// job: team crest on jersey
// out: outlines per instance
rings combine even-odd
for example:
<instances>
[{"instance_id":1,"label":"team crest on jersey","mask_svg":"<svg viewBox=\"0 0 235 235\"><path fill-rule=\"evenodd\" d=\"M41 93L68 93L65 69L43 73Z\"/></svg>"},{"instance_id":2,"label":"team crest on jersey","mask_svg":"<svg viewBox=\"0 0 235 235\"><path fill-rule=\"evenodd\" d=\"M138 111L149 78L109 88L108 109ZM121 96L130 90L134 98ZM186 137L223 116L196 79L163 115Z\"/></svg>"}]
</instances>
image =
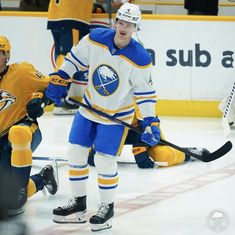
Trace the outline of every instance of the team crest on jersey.
<instances>
[{"instance_id":1,"label":"team crest on jersey","mask_svg":"<svg viewBox=\"0 0 235 235\"><path fill-rule=\"evenodd\" d=\"M6 91L0 90L0 112L7 109L10 106L14 103L15 103L16 99L10 92Z\"/></svg>"},{"instance_id":2,"label":"team crest on jersey","mask_svg":"<svg viewBox=\"0 0 235 235\"><path fill-rule=\"evenodd\" d=\"M94 72L93 75L92 80L93 78L93 84L96 90L100 95L104 96L108 96L114 93L117 89L119 85L119 78L117 72L111 67L107 65L101 64L103 65L98 66Z\"/></svg>"}]
</instances>

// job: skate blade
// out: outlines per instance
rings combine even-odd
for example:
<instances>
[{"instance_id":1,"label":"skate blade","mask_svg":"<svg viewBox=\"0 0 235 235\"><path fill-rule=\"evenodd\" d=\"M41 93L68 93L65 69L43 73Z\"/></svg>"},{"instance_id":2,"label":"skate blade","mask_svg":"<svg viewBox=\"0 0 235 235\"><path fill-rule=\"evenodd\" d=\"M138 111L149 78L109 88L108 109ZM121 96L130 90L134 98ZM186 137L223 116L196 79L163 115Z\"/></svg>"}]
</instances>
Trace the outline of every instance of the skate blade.
<instances>
[{"instance_id":1,"label":"skate blade","mask_svg":"<svg viewBox=\"0 0 235 235\"><path fill-rule=\"evenodd\" d=\"M104 230L110 229L112 226L112 220L110 219L111 220L107 220L105 223L101 224L91 224L91 231L94 232L98 232Z\"/></svg>"},{"instance_id":2,"label":"skate blade","mask_svg":"<svg viewBox=\"0 0 235 235\"><path fill-rule=\"evenodd\" d=\"M58 223L66 224L67 223L86 223L86 221L85 217L84 212L78 212L76 213L75 213L71 215L66 216L54 215L53 222Z\"/></svg>"},{"instance_id":3,"label":"skate blade","mask_svg":"<svg viewBox=\"0 0 235 235\"><path fill-rule=\"evenodd\" d=\"M22 214L26 211L25 210L24 208L20 208L18 209L7 209L8 216L11 217L17 216Z\"/></svg>"},{"instance_id":4,"label":"skate blade","mask_svg":"<svg viewBox=\"0 0 235 235\"><path fill-rule=\"evenodd\" d=\"M78 110L79 109L68 109L58 108L54 108L53 113L53 115L75 115Z\"/></svg>"}]
</instances>

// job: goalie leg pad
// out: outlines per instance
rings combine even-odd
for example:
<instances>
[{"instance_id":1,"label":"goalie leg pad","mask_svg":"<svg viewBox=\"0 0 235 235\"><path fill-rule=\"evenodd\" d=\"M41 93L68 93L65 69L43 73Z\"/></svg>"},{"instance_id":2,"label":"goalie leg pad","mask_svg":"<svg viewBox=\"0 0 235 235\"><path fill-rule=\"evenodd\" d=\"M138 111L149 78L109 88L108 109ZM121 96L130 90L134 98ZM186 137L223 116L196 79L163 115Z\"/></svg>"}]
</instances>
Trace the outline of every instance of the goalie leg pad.
<instances>
[{"instance_id":1,"label":"goalie leg pad","mask_svg":"<svg viewBox=\"0 0 235 235\"><path fill-rule=\"evenodd\" d=\"M158 145L157 146L150 148L149 149L149 156L160 166L171 166L179 164L185 161L185 154L179 151L168 146Z\"/></svg>"}]
</instances>

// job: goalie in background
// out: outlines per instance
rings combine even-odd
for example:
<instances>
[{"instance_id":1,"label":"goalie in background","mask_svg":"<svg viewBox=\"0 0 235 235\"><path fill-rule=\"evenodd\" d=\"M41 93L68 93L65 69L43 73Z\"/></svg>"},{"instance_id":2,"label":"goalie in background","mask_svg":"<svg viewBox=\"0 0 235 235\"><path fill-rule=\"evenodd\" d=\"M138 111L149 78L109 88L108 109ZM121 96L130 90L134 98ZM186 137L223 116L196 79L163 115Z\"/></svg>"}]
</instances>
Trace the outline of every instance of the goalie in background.
<instances>
[{"instance_id":1,"label":"goalie in background","mask_svg":"<svg viewBox=\"0 0 235 235\"><path fill-rule=\"evenodd\" d=\"M223 116L226 116L227 120L229 126L231 126L235 124L235 101L233 97L233 96L228 95L228 96L224 98L221 102L218 107L219 109L223 114ZM235 90L233 87L233 92L234 94Z\"/></svg>"},{"instance_id":2,"label":"goalie in background","mask_svg":"<svg viewBox=\"0 0 235 235\"><path fill-rule=\"evenodd\" d=\"M224 132L225 137L228 137L230 133L231 129L231 128L235 123L235 102L234 98L235 94L235 81L230 92L222 101L219 105L218 107L219 109L222 113L222 124Z\"/></svg>"},{"instance_id":3,"label":"goalie in background","mask_svg":"<svg viewBox=\"0 0 235 235\"><path fill-rule=\"evenodd\" d=\"M9 195L6 193L2 195L2 200L9 202L4 204L9 215L16 215L24 212L23 206L27 198L46 187L48 192L53 195L57 192L57 184L54 173L54 168L50 165L45 166L38 174L30 176L32 164L32 152L37 148L41 141L42 137L41 132L38 126L37 118L43 114L43 107L48 104L48 100L43 94L49 83L49 79L35 69L34 66L26 62L12 64L8 64L10 57L11 46L8 40L5 36L0 36L0 168L4 170L8 176L8 182L18 180L18 186L11 189L18 195L17 200L13 199L9 201Z\"/></svg>"}]
</instances>

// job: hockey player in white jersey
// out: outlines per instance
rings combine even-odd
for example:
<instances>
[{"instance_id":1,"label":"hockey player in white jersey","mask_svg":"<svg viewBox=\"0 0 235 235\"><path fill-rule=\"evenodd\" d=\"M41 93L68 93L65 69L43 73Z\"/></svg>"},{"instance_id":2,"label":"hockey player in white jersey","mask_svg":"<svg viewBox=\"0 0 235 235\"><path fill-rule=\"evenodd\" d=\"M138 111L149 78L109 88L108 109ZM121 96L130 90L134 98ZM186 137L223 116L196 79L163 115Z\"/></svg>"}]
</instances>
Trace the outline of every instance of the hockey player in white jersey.
<instances>
[{"instance_id":1,"label":"hockey player in white jersey","mask_svg":"<svg viewBox=\"0 0 235 235\"><path fill-rule=\"evenodd\" d=\"M67 95L67 86L71 77L78 71L89 67L88 84L82 101L87 105L103 111L126 122L131 123L134 115L134 106L136 102L143 120L142 124L143 128L147 130L141 135L141 140L153 146L159 143L160 139L159 120L155 114L156 96L151 77L151 69L152 65L150 56L140 43L133 39L132 34L138 29L141 19L140 7L134 4L126 3L121 6L116 15L113 29L96 29L86 36L76 45L71 50L66 57L63 64L57 72L50 75L51 81L46 93L49 98L57 104L61 104L61 98ZM70 131L69 140L70 145L68 150L69 168L69 178L71 185L73 197L68 205L53 209L54 221L60 223L82 223L87 222L85 218L87 189L86 188L89 172L87 161L90 147L93 145L96 152L94 159L98 175L98 183L101 203L96 214L90 218L90 222L92 231L98 231L111 228L111 220L114 215L114 198L118 183L118 175L116 157L120 154L128 132L127 128L99 116L81 107L75 117Z\"/></svg>"}]
</instances>

